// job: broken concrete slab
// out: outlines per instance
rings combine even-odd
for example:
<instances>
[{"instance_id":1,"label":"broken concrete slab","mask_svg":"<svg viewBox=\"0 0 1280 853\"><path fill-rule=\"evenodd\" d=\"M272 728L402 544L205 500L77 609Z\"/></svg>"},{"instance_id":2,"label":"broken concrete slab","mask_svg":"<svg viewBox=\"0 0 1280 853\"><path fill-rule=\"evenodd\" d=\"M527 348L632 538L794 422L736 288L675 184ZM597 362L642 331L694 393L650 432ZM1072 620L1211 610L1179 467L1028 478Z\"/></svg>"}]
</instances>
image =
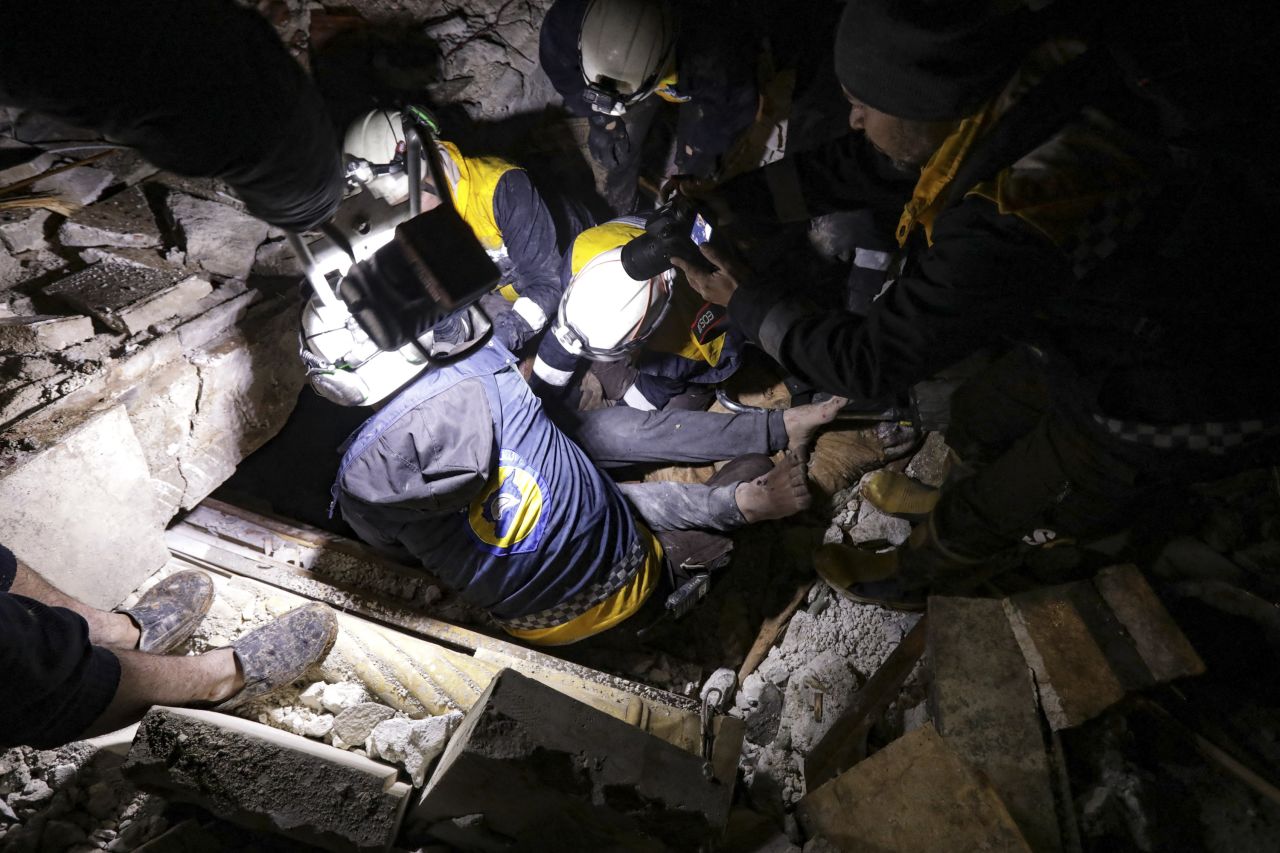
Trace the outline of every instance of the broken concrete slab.
<instances>
[{"instance_id":1,"label":"broken concrete slab","mask_svg":"<svg viewBox=\"0 0 1280 853\"><path fill-rule=\"evenodd\" d=\"M101 246L85 248L79 254L80 259L86 264L94 264L103 262L120 264L177 273L182 267L156 249L148 248L125 248Z\"/></svg>"},{"instance_id":2,"label":"broken concrete slab","mask_svg":"<svg viewBox=\"0 0 1280 853\"><path fill-rule=\"evenodd\" d=\"M1056 851L1062 848L1047 754L1041 728L1035 687L1000 600L934 597L928 599L927 658L932 672L928 711L937 729L962 760L986 776L1034 851Z\"/></svg>"},{"instance_id":3,"label":"broken concrete slab","mask_svg":"<svg viewBox=\"0 0 1280 853\"><path fill-rule=\"evenodd\" d=\"M60 350L90 338L94 335L91 319L84 316L37 315L33 316L0 318L0 352L17 353L41 353Z\"/></svg>"},{"instance_id":4,"label":"broken concrete slab","mask_svg":"<svg viewBox=\"0 0 1280 853\"><path fill-rule=\"evenodd\" d=\"M198 301L212 292L212 285L206 279L134 266L112 263L95 265L45 287L43 292L98 319L115 332L134 335L146 330L148 326L172 316L191 312Z\"/></svg>"},{"instance_id":5,"label":"broken concrete slab","mask_svg":"<svg viewBox=\"0 0 1280 853\"><path fill-rule=\"evenodd\" d=\"M162 532L169 517L162 515L154 497L144 455L122 405L88 415L75 425L60 423L58 441L0 470L0 540L60 590L98 608L110 609L169 559Z\"/></svg>"},{"instance_id":6,"label":"broken concrete slab","mask_svg":"<svg viewBox=\"0 0 1280 853\"><path fill-rule=\"evenodd\" d=\"M188 484L182 473L181 460L190 439L193 415L198 409L200 390L199 370L184 360L178 360L152 368L135 392L125 396L124 400L132 426L144 453L153 489L167 517L178 513L187 494Z\"/></svg>"},{"instance_id":7,"label":"broken concrete slab","mask_svg":"<svg viewBox=\"0 0 1280 853\"><path fill-rule=\"evenodd\" d=\"M693 849L716 835L725 825L733 792L734 766L712 763L712 771L702 759L511 670L501 671L468 714L440 760L423 795L406 820L405 838L416 845L434 837L463 848L498 837L515 849L571 837L577 849L608 849L624 840L631 850ZM736 739L723 730L717 740L736 753L742 744L740 727Z\"/></svg>"},{"instance_id":8,"label":"broken concrete slab","mask_svg":"<svg viewBox=\"0 0 1280 853\"><path fill-rule=\"evenodd\" d=\"M849 540L854 544L874 542L886 542L895 547L904 544L910 535L911 525L909 521L886 514L874 506L870 501L865 500L860 503L856 524L848 531Z\"/></svg>"},{"instance_id":9,"label":"broken concrete slab","mask_svg":"<svg viewBox=\"0 0 1280 853\"><path fill-rule=\"evenodd\" d=\"M26 274L22 264L6 251L0 251L0 292L24 281Z\"/></svg>"},{"instance_id":10,"label":"broken concrete slab","mask_svg":"<svg viewBox=\"0 0 1280 853\"><path fill-rule=\"evenodd\" d=\"M305 738L233 716L198 710L156 707L145 715L122 771L133 783L169 798L195 803L224 818L251 828L285 835L330 850L388 850L395 840L411 789L397 780L395 769Z\"/></svg>"},{"instance_id":11,"label":"broken concrete slab","mask_svg":"<svg viewBox=\"0 0 1280 853\"><path fill-rule=\"evenodd\" d=\"M89 247L104 246L138 248L158 247L162 244L161 235L148 201L141 187L133 186L72 215L59 227L59 239L65 247Z\"/></svg>"},{"instance_id":12,"label":"broken concrete slab","mask_svg":"<svg viewBox=\"0 0 1280 853\"><path fill-rule=\"evenodd\" d=\"M388 706L373 702L363 702L346 709L335 715L332 733L335 738L345 744L358 746L364 744L379 724L393 718L396 712Z\"/></svg>"},{"instance_id":13,"label":"broken concrete slab","mask_svg":"<svg viewBox=\"0 0 1280 853\"><path fill-rule=\"evenodd\" d=\"M943 432L930 432L921 447L912 458L905 470L906 475L928 486L940 488L947 477L950 449L946 444Z\"/></svg>"},{"instance_id":14,"label":"broken concrete slab","mask_svg":"<svg viewBox=\"0 0 1280 853\"><path fill-rule=\"evenodd\" d=\"M402 765L410 777L415 787L423 786L427 770L439 755L444 752L447 743L462 721L463 716L459 711L444 715L415 720L400 718L387 719L377 724L367 736L370 742L371 756ZM361 741L346 741L353 744Z\"/></svg>"},{"instance_id":15,"label":"broken concrete slab","mask_svg":"<svg viewBox=\"0 0 1280 853\"><path fill-rule=\"evenodd\" d=\"M1205 665L1135 565L1121 565L1105 569L1095 576L1093 583L1118 619L1157 683L1204 673Z\"/></svg>"},{"instance_id":16,"label":"broken concrete slab","mask_svg":"<svg viewBox=\"0 0 1280 853\"><path fill-rule=\"evenodd\" d=\"M94 203L115 180L114 174L106 170L89 166L83 166L70 169L38 180L31 185L30 192L36 195L54 195L62 200L81 207Z\"/></svg>"},{"instance_id":17,"label":"broken concrete slab","mask_svg":"<svg viewBox=\"0 0 1280 853\"><path fill-rule=\"evenodd\" d=\"M204 200L183 193L173 192L167 201L170 212L183 239L189 262L213 274L240 279L247 278L252 268L258 247L267 238L269 226L265 223L224 204Z\"/></svg>"},{"instance_id":18,"label":"broken concrete slab","mask_svg":"<svg viewBox=\"0 0 1280 853\"><path fill-rule=\"evenodd\" d=\"M15 254L38 249L48 249L48 244L45 238L45 229L49 219L52 215L50 211L38 208L0 211L0 245Z\"/></svg>"},{"instance_id":19,"label":"broken concrete slab","mask_svg":"<svg viewBox=\"0 0 1280 853\"><path fill-rule=\"evenodd\" d=\"M1031 850L1003 803L988 783L958 756L929 724L899 739L804 797L796 808L799 820L809 837L822 837L842 851L900 851L945 850L988 851L1027 851Z\"/></svg>"}]
</instances>

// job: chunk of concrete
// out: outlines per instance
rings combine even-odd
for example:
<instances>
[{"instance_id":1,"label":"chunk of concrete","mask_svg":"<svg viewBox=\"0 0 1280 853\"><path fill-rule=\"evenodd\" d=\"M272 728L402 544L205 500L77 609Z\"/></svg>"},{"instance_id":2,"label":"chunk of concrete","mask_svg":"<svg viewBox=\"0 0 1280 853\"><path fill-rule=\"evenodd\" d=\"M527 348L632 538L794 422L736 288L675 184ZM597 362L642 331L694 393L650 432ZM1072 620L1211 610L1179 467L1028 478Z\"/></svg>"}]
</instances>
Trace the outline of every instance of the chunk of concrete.
<instances>
[{"instance_id":1,"label":"chunk of concrete","mask_svg":"<svg viewBox=\"0 0 1280 853\"><path fill-rule=\"evenodd\" d=\"M26 277L26 273L21 263L6 251L0 250L0 292L22 282Z\"/></svg>"},{"instance_id":2,"label":"chunk of concrete","mask_svg":"<svg viewBox=\"0 0 1280 853\"><path fill-rule=\"evenodd\" d=\"M232 278L246 279L252 269L258 246L267 239L269 226L263 222L225 205L196 198L176 191L168 199L169 209L183 238L189 262L196 264L211 273Z\"/></svg>"},{"instance_id":3,"label":"chunk of concrete","mask_svg":"<svg viewBox=\"0 0 1280 853\"><path fill-rule=\"evenodd\" d=\"M1205 665L1135 565L1122 565L1104 569L1092 581L1133 642L1138 653L1156 681L1160 682L1201 674L1205 671Z\"/></svg>"},{"instance_id":4,"label":"chunk of concrete","mask_svg":"<svg viewBox=\"0 0 1280 853\"><path fill-rule=\"evenodd\" d=\"M20 209L0 211L0 245L14 254L39 249L48 249L48 244L45 238L45 227L51 215L50 211L37 208Z\"/></svg>"},{"instance_id":5,"label":"chunk of concrete","mask_svg":"<svg viewBox=\"0 0 1280 853\"><path fill-rule=\"evenodd\" d=\"M905 472L908 476L928 486L941 487L948 472L948 461L950 450L946 443L942 432L930 432L921 447L916 453L906 467Z\"/></svg>"},{"instance_id":6,"label":"chunk of concrete","mask_svg":"<svg viewBox=\"0 0 1280 853\"><path fill-rule=\"evenodd\" d=\"M1048 758L1041 730L1035 687L1000 600L931 597L928 602L927 637L928 659L932 674L928 709L938 731L964 761L985 775L1034 850L1041 851L1061 850L1061 836L1055 808Z\"/></svg>"},{"instance_id":7,"label":"chunk of concrete","mask_svg":"<svg viewBox=\"0 0 1280 853\"><path fill-rule=\"evenodd\" d=\"M35 315L23 317L0 317L0 352L17 353L41 353L60 350L90 338L94 335L91 319L84 316Z\"/></svg>"},{"instance_id":8,"label":"chunk of concrete","mask_svg":"<svg viewBox=\"0 0 1280 853\"><path fill-rule=\"evenodd\" d=\"M0 541L58 588L92 606L107 609L115 606L170 557L162 535L167 519L155 500L145 458L122 405L89 415L72 427L60 422L56 441L0 471Z\"/></svg>"},{"instance_id":9,"label":"chunk of concrete","mask_svg":"<svg viewBox=\"0 0 1280 853\"><path fill-rule=\"evenodd\" d=\"M93 264L105 262L172 272L177 272L182 268L171 261L156 249L148 248L126 248L102 246L86 248L79 253L80 259L86 264Z\"/></svg>"},{"instance_id":10,"label":"chunk of concrete","mask_svg":"<svg viewBox=\"0 0 1280 853\"><path fill-rule=\"evenodd\" d=\"M459 711L447 714L416 720L402 718L388 719L376 725L368 736L372 756L403 765L416 788L424 784L427 769L444 750L450 738L462 721L462 715Z\"/></svg>"},{"instance_id":11,"label":"chunk of concrete","mask_svg":"<svg viewBox=\"0 0 1280 853\"><path fill-rule=\"evenodd\" d=\"M90 314L115 332L131 335L138 334L153 324L172 316L191 312L198 301L212 292L212 285L206 279L136 266L112 263L100 263L44 287L44 293L56 297L77 310Z\"/></svg>"},{"instance_id":12,"label":"chunk of concrete","mask_svg":"<svg viewBox=\"0 0 1280 853\"><path fill-rule=\"evenodd\" d=\"M145 248L161 246L161 236L147 199L140 186L131 187L86 208L69 217L59 228L59 239L65 247L95 247L100 246Z\"/></svg>"},{"instance_id":13,"label":"chunk of concrete","mask_svg":"<svg viewBox=\"0 0 1280 853\"><path fill-rule=\"evenodd\" d=\"M855 544L873 542L886 542L894 546L902 545L910 537L911 525L909 521L886 514L874 506L870 501L864 500L859 507L857 521L848 532L850 541Z\"/></svg>"},{"instance_id":14,"label":"chunk of concrete","mask_svg":"<svg viewBox=\"0 0 1280 853\"><path fill-rule=\"evenodd\" d=\"M233 716L198 710L156 707L145 715L122 771L132 782L167 798L195 803L219 816L252 829L273 832L330 850L388 850L395 840L411 788L397 780L395 769L305 738Z\"/></svg>"},{"instance_id":15,"label":"chunk of concrete","mask_svg":"<svg viewBox=\"0 0 1280 853\"><path fill-rule=\"evenodd\" d=\"M175 515L183 505L188 486L181 469L182 460L190 439L193 417L197 413L200 393L199 369L184 360L178 359L170 363L154 366L137 386L137 392L126 395L124 401L134 430L143 451L151 477L153 489L167 516Z\"/></svg>"},{"instance_id":16,"label":"chunk of concrete","mask_svg":"<svg viewBox=\"0 0 1280 853\"><path fill-rule=\"evenodd\" d=\"M345 709L334 717L333 734L345 744L357 746L363 745L378 725L394 717L396 712L388 706L373 702L363 702Z\"/></svg>"},{"instance_id":17,"label":"chunk of concrete","mask_svg":"<svg viewBox=\"0 0 1280 853\"><path fill-rule=\"evenodd\" d=\"M998 851L1027 851L1031 849L999 797L986 781L965 764L929 724L900 738L832 780L806 795L797 806L797 817L809 837L823 837L839 850L876 852L937 850Z\"/></svg>"},{"instance_id":18,"label":"chunk of concrete","mask_svg":"<svg viewBox=\"0 0 1280 853\"><path fill-rule=\"evenodd\" d=\"M512 670L502 670L469 712L440 760L420 800L407 819L405 837L411 844L424 843L432 837L465 849L494 838L505 839L511 850L541 846L551 839L573 839L576 849L613 849L619 845L636 850L695 849L718 834L726 822L733 790L735 766L706 761ZM741 727L734 738L723 730L716 742L735 752L741 747Z\"/></svg>"},{"instance_id":19,"label":"chunk of concrete","mask_svg":"<svg viewBox=\"0 0 1280 853\"><path fill-rule=\"evenodd\" d=\"M31 185L31 193L37 195L54 195L62 200L78 206L89 205L98 199L101 195L115 180L114 175L106 170L89 166L81 166L40 179Z\"/></svg>"}]
</instances>

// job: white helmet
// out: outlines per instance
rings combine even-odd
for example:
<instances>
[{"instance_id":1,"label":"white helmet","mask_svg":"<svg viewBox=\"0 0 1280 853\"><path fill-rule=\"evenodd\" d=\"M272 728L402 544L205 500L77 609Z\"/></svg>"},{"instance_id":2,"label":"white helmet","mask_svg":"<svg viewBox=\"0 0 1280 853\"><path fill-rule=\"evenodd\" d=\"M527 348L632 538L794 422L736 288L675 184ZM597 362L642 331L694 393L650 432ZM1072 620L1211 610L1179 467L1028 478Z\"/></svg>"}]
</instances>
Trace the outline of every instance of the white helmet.
<instances>
[{"instance_id":1,"label":"white helmet","mask_svg":"<svg viewBox=\"0 0 1280 853\"><path fill-rule=\"evenodd\" d=\"M488 318L476 304L456 315L460 324L452 342L436 341L434 328L417 340L396 351L381 351L361 328L341 301L327 301L314 295L303 309L300 334L300 353L313 389L322 397L344 406L371 405L385 399L436 361L460 355L481 342L491 327Z\"/></svg>"},{"instance_id":2,"label":"white helmet","mask_svg":"<svg viewBox=\"0 0 1280 853\"><path fill-rule=\"evenodd\" d=\"M405 172L405 157L406 143L400 111L374 110L363 115L350 125L344 139L344 153L355 165L354 176L379 198L391 204L400 203L408 197L408 181Z\"/></svg>"},{"instance_id":3,"label":"white helmet","mask_svg":"<svg viewBox=\"0 0 1280 853\"><path fill-rule=\"evenodd\" d=\"M584 14L579 42L582 71L587 88L583 95L596 111L615 115L623 113L627 107L650 95L675 64L676 23L673 11L667 0L591 0Z\"/></svg>"},{"instance_id":4,"label":"white helmet","mask_svg":"<svg viewBox=\"0 0 1280 853\"><path fill-rule=\"evenodd\" d=\"M561 299L555 334L568 349L592 360L617 361L641 345L657 328L665 316L671 302L674 271L670 270L650 279L637 281L625 272L621 259L622 250L620 246L595 256L571 279Z\"/></svg>"}]
</instances>

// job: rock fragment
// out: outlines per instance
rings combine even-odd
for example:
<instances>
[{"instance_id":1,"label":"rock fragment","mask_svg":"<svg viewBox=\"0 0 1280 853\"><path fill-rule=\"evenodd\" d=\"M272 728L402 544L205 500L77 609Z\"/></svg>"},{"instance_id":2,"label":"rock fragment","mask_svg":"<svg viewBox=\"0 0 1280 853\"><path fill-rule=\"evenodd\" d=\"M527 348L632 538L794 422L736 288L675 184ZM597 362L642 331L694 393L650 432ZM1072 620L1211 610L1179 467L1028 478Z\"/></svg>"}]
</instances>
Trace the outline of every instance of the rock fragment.
<instances>
[{"instance_id":1,"label":"rock fragment","mask_svg":"<svg viewBox=\"0 0 1280 853\"><path fill-rule=\"evenodd\" d=\"M266 240L269 230L267 224L229 206L204 200L175 191L168 199L169 210L183 239L189 262L197 265L208 272L231 278L247 279L253 265L258 246Z\"/></svg>"},{"instance_id":2,"label":"rock fragment","mask_svg":"<svg viewBox=\"0 0 1280 853\"><path fill-rule=\"evenodd\" d=\"M94 333L91 320L84 316L68 316L37 315L18 317L0 317L0 352L34 354L60 350L93 337Z\"/></svg>"},{"instance_id":3,"label":"rock fragment","mask_svg":"<svg viewBox=\"0 0 1280 853\"><path fill-rule=\"evenodd\" d=\"M59 229L59 238L64 246L81 247L110 246L115 247L148 248L161 246L161 236L150 207L141 187L135 186L88 207L69 217Z\"/></svg>"},{"instance_id":4,"label":"rock fragment","mask_svg":"<svg viewBox=\"0 0 1280 853\"><path fill-rule=\"evenodd\" d=\"M458 711L450 714L418 720L399 718L388 719L378 724L369 734L370 756L401 764L409 774L415 786L421 786L424 782L427 769L443 751L449 739L460 723L463 715Z\"/></svg>"},{"instance_id":5,"label":"rock fragment","mask_svg":"<svg viewBox=\"0 0 1280 853\"><path fill-rule=\"evenodd\" d=\"M59 299L75 309L88 313L116 332L133 335L146 330L148 326L172 316L192 313L199 301L212 292L212 285L207 280L193 276L183 278L181 274L111 263L101 263L66 277L44 288L44 293Z\"/></svg>"}]
</instances>

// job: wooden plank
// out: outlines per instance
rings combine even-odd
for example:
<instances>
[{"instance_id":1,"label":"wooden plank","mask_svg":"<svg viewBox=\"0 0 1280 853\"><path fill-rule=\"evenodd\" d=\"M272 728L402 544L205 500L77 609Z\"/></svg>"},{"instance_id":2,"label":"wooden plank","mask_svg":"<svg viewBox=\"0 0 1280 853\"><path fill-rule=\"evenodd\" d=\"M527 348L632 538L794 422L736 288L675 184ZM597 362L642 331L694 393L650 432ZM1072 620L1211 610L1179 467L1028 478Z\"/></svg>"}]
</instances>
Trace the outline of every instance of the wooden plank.
<instances>
[{"instance_id":1,"label":"wooden plank","mask_svg":"<svg viewBox=\"0 0 1280 853\"><path fill-rule=\"evenodd\" d=\"M741 684L761 663L808 595L813 586L812 581L798 586L791 600L777 615L764 621L738 672L738 683Z\"/></svg>"},{"instance_id":2,"label":"wooden plank","mask_svg":"<svg viewBox=\"0 0 1280 853\"><path fill-rule=\"evenodd\" d=\"M1203 673L1206 666L1135 565L1121 565L1105 569L1094 578L1094 584L1136 646L1137 651L1157 682L1162 682Z\"/></svg>"},{"instance_id":3,"label":"wooden plank","mask_svg":"<svg viewBox=\"0 0 1280 853\"><path fill-rule=\"evenodd\" d=\"M857 694L853 705L831 728L811 751L805 761L804 771L807 789L811 791L862 759L865 755L865 741L870 729L900 692L902 685L923 654L926 645L927 615L921 618Z\"/></svg>"}]
</instances>

